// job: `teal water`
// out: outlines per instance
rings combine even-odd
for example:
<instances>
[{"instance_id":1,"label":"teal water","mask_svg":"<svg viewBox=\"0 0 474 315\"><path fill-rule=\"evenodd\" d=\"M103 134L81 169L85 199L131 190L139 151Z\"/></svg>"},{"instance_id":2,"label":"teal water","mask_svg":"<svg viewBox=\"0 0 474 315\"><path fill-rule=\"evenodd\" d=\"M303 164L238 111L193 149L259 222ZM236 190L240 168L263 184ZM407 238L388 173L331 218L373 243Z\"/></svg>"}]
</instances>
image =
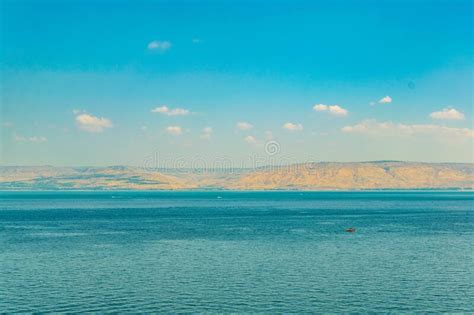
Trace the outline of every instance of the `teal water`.
<instances>
[{"instance_id":1,"label":"teal water","mask_svg":"<svg viewBox=\"0 0 474 315\"><path fill-rule=\"evenodd\" d=\"M0 192L0 312L325 312L474 312L474 193L464 192L147 192ZM357 227L355 235L344 231L347 227Z\"/></svg>"}]
</instances>

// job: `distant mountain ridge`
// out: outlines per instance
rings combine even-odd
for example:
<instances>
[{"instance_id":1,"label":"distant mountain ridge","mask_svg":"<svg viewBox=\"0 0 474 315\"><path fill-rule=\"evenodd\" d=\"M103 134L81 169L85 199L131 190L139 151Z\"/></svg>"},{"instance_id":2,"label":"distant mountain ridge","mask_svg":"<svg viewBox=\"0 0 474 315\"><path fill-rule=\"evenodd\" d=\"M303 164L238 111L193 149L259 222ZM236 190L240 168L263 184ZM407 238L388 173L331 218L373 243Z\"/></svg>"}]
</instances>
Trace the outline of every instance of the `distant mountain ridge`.
<instances>
[{"instance_id":1,"label":"distant mountain ridge","mask_svg":"<svg viewBox=\"0 0 474 315\"><path fill-rule=\"evenodd\" d=\"M474 189L474 163L433 163L384 161L346 163L328 162L295 164L282 166L269 166L252 169L220 169L216 170L196 169L147 169L138 167L122 166L98 167L63 167L41 166L0 166L0 190L174 190L211 189L242 190L347 190L380 189Z\"/></svg>"}]
</instances>

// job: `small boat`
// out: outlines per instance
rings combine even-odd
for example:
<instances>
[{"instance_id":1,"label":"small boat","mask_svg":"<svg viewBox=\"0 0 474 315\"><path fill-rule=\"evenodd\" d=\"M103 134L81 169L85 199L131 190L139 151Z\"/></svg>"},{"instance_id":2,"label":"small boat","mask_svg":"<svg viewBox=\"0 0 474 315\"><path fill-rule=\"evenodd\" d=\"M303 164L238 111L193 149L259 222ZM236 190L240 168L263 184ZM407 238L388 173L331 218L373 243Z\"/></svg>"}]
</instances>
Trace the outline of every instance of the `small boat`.
<instances>
[{"instance_id":1,"label":"small boat","mask_svg":"<svg viewBox=\"0 0 474 315\"><path fill-rule=\"evenodd\" d=\"M356 228L351 227L351 228L346 229L345 231L349 233L355 233L356 232Z\"/></svg>"}]
</instances>

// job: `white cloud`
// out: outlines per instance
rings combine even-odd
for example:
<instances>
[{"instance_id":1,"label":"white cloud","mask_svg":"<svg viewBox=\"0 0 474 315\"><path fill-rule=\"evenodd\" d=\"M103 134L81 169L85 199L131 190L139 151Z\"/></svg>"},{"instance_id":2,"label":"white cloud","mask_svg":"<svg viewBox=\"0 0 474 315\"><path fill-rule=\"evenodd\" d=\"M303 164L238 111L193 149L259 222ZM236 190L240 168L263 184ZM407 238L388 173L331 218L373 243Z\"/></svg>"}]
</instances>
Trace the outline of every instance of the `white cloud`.
<instances>
[{"instance_id":1,"label":"white cloud","mask_svg":"<svg viewBox=\"0 0 474 315\"><path fill-rule=\"evenodd\" d=\"M162 113L164 114L169 112L169 108L166 106L160 106L162 107L157 107L151 110L152 113Z\"/></svg>"},{"instance_id":2,"label":"white cloud","mask_svg":"<svg viewBox=\"0 0 474 315\"><path fill-rule=\"evenodd\" d=\"M47 140L47 138L43 136L36 136L26 137L19 135L15 134L13 137L13 140L17 142L30 142L39 143L46 142Z\"/></svg>"},{"instance_id":3,"label":"white cloud","mask_svg":"<svg viewBox=\"0 0 474 315\"><path fill-rule=\"evenodd\" d=\"M165 104L165 106L157 107L151 110L152 113L158 113L170 116L187 115L190 113L189 110L181 108L176 108L172 109L168 108Z\"/></svg>"},{"instance_id":4,"label":"white cloud","mask_svg":"<svg viewBox=\"0 0 474 315\"><path fill-rule=\"evenodd\" d=\"M236 125L238 129L245 131L245 130L249 130L253 128L253 125L249 124L251 123L243 122L238 122Z\"/></svg>"},{"instance_id":5,"label":"white cloud","mask_svg":"<svg viewBox=\"0 0 474 315\"><path fill-rule=\"evenodd\" d=\"M375 136L385 136L418 135L425 135L439 137L447 137L451 139L458 138L474 138L474 130L466 128L453 128L430 124L414 124L410 125L406 124L387 122L378 122L375 120L365 120L356 125L343 127L341 130L346 133L352 133L365 134Z\"/></svg>"},{"instance_id":6,"label":"white cloud","mask_svg":"<svg viewBox=\"0 0 474 315\"><path fill-rule=\"evenodd\" d=\"M211 135L213 131L212 127L208 127L210 126L203 128L201 136L202 139L210 139Z\"/></svg>"},{"instance_id":7,"label":"white cloud","mask_svg":"<svg viewBox=\"0 0 474 315\"><path fill-rule=\"evenodd\" d=\"M463 120L465 119L465 115L461 112L453 108L445 108L441 111L434 112L429 115L429 116L434 119L441 120Z\"/></svg>"},{"instance_id":8,"label":"white cloud","mask_svg":"<svg viewBox=\"0 0 474 315\"><path fill-rule=\"evenodd\" d=\"M155 41L151 41L147 46L148 49L154 51L164 52L169 49L171 48L171 42L167 41L163 41L153 40Z\"/></svg>"},{"instance_id":9,"label":"white cloud","mask_svg":"<svg viewBox=\"0 0 474 315\"><path fill-rule=\"evenodd\" d=\"M174 135L181 135L182 133L182 128L178 126L170 126L166 128L166 130L169 134Z\"/></svg>"},{"instance_id":10,"label":"white cloud","mask_svg":"<svg viewBox=\"0 0 474 315\"><path fill-rule=\"evenodd\" d=\"M391 97L387 95L387 96L384 97L379 100L378 103L383 104L387 104L392 102L392 98Z\"/></svg>"},{"instance_id":11,"label":"white cloud","mask_svg":"<svg viewBox=\"0 0 474 315\"><path fill-rule=\"evenodd\" d=\"M322 104L317 104L313 106L313 109L316 111L324 111L328 110L328 105Z\"/></svg>"},{"instance_id":12,"label":"white cloud","mask_svg":"<svg viewBox=\"0 0 474 315\"><path fill-rule=\"evenodd\" d=\"M303 125L297 123L295 124L290 122L286 122L282 127L284 129L291 131L299 131L303 130Z\"/></svg>"},{"instance_id":13,"label":"white cloud","mask_svg":"<svg viewBox=\"0 0 474 315\"><path fill-rule=\"evenodd\" d=\"M180 108L175 108L170 111L168 115L172 116L179 115L187 115L189 114L189 110Z\"/></svg>"},{"instance_id":14,"label":"white cloud","mask_svg":"<svg viewBox=\"0 0 474 315\"><path fill-rule=\"evenodd\" d=\"M84 114L77 115L76 118L76 123L79 128L85 131L90 132L94 132L98 133L103 131L105 129L113 127L112 123L109 119L105 118L100 118L89 114L83 113Z\"/></svg>"},{"instance_id":15,"label":"white cloud","mask_svg":"<svg viewBox=\"0 0 474 315\"><path fill-rule=\"evenodd\" d=\"M7 122L2 122L2 127L7 128L11 128L13 125L13 123L6 121Z\"/></svg>"},{"instance_id":16,"label":"white cloud","mask_svg":"<svg viewBox=\"0 0 474 315\"><path fill-rule=\"evenodd\" d=\"M256 144L257 142L256 138L253 136L246 136L244 139L247 143L252 144Z\"/></svg>"},{"instance_id":17,"label":"white cloud","mask_svg":"<svg viewBox=\"0 0 474 315\"><path fill-rule=\"evenodd\" d=\"M193 44L198 44L202 43L202 40L199 38L193 38L192 41Z\"/></svg>"},{"instance_id":18,"label":"white cloud","mask_svg":"<svg viewBox=\"0 0 474 315\"><path fill-rule=\"evenodd\" d=\"M337 116L344 116L348 114L348 111L338 105L329 105L321 104L317 104L313 106L313 109L316 111L327 111L331 114Z\"/></svg>"},{"instance_id":19,"label":"white cloud","mask_svg":"<svg viewBox=\"0 0 474 315\"><path fill-rule=\"evenodd\" d=\"M142 126L139 128L143 131L147 131L148 127L147 129L147 126Z\"/></svg>"},{"instance_id":20,"label":"white cloud","mask_svg":"<svg viewBox=\"0 0 474 315\"><path fill-rule=\"evenodd\" d=\"M334 115L344 116L347 115L348 111L337 105L331 105L333 106L329 106L329 112Z\"/></svg>"}]
</instances>

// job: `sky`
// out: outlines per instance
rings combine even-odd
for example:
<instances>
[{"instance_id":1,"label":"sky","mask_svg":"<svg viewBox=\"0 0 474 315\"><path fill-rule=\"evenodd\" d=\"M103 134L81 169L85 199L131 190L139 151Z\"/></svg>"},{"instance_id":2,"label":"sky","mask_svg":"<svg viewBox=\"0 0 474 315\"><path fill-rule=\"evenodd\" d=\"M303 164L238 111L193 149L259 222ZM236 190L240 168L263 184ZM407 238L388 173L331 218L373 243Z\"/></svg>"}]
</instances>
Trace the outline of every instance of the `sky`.
<instances>
[{"instance_id":1,"label":"sky","mask_svg":"<svg viewBox=\"0 0 474 315\"><path fill-rule=\"evenodd\" d=\"M0 165L102 166L119 165L182 167L211 166L223 159L245 167L299 162L396 160L434 162L474 162L473 95L473 2L460 0L308 1L105 1L84 1L0 0L0 94Z\"/></svg>"}]
</instances>

